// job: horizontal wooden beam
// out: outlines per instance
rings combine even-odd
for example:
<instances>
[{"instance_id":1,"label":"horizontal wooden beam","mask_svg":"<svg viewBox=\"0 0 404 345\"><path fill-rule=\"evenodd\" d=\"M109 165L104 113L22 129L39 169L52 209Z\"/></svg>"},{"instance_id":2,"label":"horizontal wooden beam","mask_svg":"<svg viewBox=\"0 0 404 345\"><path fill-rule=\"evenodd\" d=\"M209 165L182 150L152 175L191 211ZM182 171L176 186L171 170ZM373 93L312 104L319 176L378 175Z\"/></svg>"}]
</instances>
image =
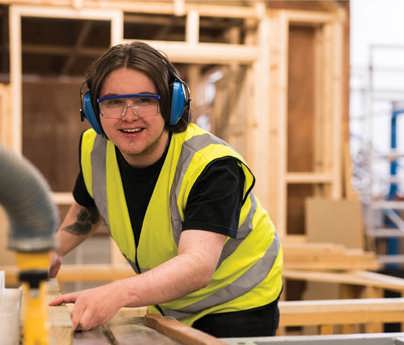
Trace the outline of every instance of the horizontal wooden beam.
<instances>
[{"instance_id":1,"label":"horizontal wooden beam","mask_svg":"<svg viewBox=\"0 0 404 345\"><path fill-rule=\"evenodd\" d=\"M336 14L317 11L289 10L279 10L278 12L291 24L297 24L302 25L315 26L324 24L332 22L336 18L335 15Z\"/></svg>"},{"instance_id":2,"label":"horizontal wooden beam","mask_svg":"<svg viewBox=\"0 0 404 345\"><path fill-rule=\"evenodd\" d=\"M170 319L154 314L145 315L145 325L156 330L172 339L176 340L182 344L187 345L225 345L226 343L219 339L215 338L212 336L190 327L174 319Z\"/></svg>"},{"instance_id":3,"label":"horizontal wooden beam","mask_svg":"<svg viewBox=\"0 0 404 345\"><path fill-rule=\"evenodd\" d=\"M169 2L145 1L116 1L112 2L88 0L84 0L83 5L87 7L120 9L127 12L151 14L160 14L175 15L176 11L173 0ZM193 10L198 12L202 16L213 17L236 18L244 19L245 18L257 18L259 14L255 8L250 6L243 6L208 4L198 4L185 2L184 7L185 14L186 13Z\"/></svg>"},{"instance_id":4,"label":"horizontal wooden beam","mask_svg":"<svg viewBox=\"0 0 404 345\"><path fill-rule=\"evenodd\" d=\"M173 1L142 1L138 0L124 1L111 1L83 0L81 2L82 7L88 9L118 9L126 12L150 14L175 15L176 11ZM185 2L184 10L186 14L189 10L197 10L202 16L211 17L216 17L248 19L256 19L260 15L254 7L250 6L221 5L215 4L192 4ZM0 4L16 5L65 7L72 6L72 0L0 0Z\"/></svg>"},{"instance_id":5,"label":"horizontal wooden beam","mask_svg":"<svg viewBox=\"0 0 404 345\"><path fill-rule=\"evenodd\" d=\"M156 49L166 54L170 60L176 63L214 64L228 64L232 63L251 64L257 59L258 53L257 47L244 45L215 43L206 43L190 44L185 42L163 41L158 41L146 40L144 42L152 46ZM133 40L124 40L124 43L129 43Z\"/></svg>"},{"instance_id":6,"label":"horizontal wooden beam","mask_svg":"<svg viewBox=\"0 0 404 345\"><path fill-rule=\"evenodd\" d=\"M72 46L43 45L31 44L24 44L22 47L22 52L29 54L36 54L55 55L59 56L60 55L64 56L65 55L70 55L74 47ZM94 48L86 48L82 47L76 50L76 54L80 56L97 57L104 53L106 49Z\"/></svg>"},{"instance_id":7,"label":"horizontal wooden beam","mask_svg":"<svg viewBox=\"0 0 404 345\"><path fill-rule=\"evenodd\" d=\"M70 193L52 193L52 197L54 202L58 205L71 205L74 201L73 195Z\"/></svg>"},{"instance_id":8,"label":"horizontal wooden beam","mask_svg":"<svg viewBox=\"0 0 404 345\"><path fill-rule=\"evenodd\" d=\"M286 279L307 281L312 281L326 283L332 283L354 285L366 287L366 286L395 291L402 293L404 290L404 279L376 273L364 271L331 272L319 271L306 271L287 269L283 272Z\"/></svg>"},{"instance_id":9,"label":"horizontal wooden beam","mask_svg":"<svg viewBox=\"0 0 404 345\"><path fill-rule=\"evenodd\" d=\"M72 265L62 265L62 266L57 276L57 280L59 283L72 282L108 281L129 278L135 274L131 267L128 265L96 264ZM14 286L18 285L18 268L15 266L0 266L0 271L5 271L6 281L7 286Z\"/></svg>"},{"instance_id":10,"label":"horizontal wooden beam","mask_svg":"<svg viewBox=\"0 0 404 345\"><path fill-rule=\"evenodd\" d=\"M290 172L286 174L286 182L290 184L311 183L330 183L332 182L332 178L331 174L320 173L308 172L293 172L295 173Z\"/></svg>"},{"instance_id":11,"label":"horizontal wooden beam","mask_svg":"<svg viewBox=\"0 0 404 345\"><path fill-rule=\"evenodd\" d=\"M280 314L280 326L297 326L320 325L327 325L360 324L376 322L404 322L404 298L373 298L371 299L353 299L331 300L303 301L283 301L279 302Z\"/></svg>"}]
</instances>

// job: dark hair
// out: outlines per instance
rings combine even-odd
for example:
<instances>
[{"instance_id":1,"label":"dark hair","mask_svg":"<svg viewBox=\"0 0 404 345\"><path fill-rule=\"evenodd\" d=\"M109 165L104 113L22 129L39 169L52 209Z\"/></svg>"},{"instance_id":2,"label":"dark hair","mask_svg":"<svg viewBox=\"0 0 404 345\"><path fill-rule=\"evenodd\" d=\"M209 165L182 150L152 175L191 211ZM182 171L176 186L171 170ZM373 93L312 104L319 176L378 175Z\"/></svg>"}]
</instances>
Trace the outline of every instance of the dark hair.
<instances>
[{"instance_id":1,"label":"dark hair","mask_svg":"<svg viewBox=\"0 0 404 345\"><path fill-rule=\"evenodd\" d=\"M171 62L160 52L143 42L133 42L129 44L119 44L112 47L96 60L92 64L87 74L86 84L91 94L92 100L92 104L99 121L99 111L97 101L102 85L106 77L113 71L122 67L134 69L144 73L152 80L160 96L160 111L165 121L166 128L174 132L181 132L185 130L190 120L189 107L189 103L177 125L169 126L170 111L171 107L171 85L176 80L182 81L177 71Z\"/></svg>"}]
</instances>

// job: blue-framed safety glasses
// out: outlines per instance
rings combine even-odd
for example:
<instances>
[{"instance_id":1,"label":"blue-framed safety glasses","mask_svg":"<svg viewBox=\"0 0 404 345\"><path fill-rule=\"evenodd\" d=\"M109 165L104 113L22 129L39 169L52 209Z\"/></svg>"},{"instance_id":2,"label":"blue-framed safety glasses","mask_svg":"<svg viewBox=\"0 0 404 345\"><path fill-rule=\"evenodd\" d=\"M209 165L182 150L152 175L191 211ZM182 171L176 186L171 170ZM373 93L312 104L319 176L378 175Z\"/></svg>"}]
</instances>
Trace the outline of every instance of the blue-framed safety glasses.
<instances>
[{"instance_id":1,"label":"blue-framed safety glasses","mask_svg":"<svg viewBox=\"0 0 404 345\"><path fill-rule=\"evenodd\" d=\"M159 106L160 96L159 94L144 92L146 93L122 94L116 94L106 95L98 98L97 102L99 106L100 112L103 117L114 118L122 118L130 107L138 116L144 117L153 115L159 113Z\"/></svg>"}]
</instances>

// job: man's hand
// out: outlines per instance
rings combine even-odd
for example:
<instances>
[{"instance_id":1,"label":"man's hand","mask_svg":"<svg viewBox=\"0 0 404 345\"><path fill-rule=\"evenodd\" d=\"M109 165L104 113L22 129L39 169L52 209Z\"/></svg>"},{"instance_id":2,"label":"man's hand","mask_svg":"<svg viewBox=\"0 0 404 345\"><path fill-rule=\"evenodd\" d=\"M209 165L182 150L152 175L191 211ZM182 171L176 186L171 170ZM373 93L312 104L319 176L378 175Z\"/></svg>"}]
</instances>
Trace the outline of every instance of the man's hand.
<instances>
[{"instance_id":1,"label":"man's hand","mask_svg":"<svg viewBox=\"0 0 404 345\"><path fill-rule=\"evenodd\" d=\"M88 330L104 324L110 320L119 310L122 307L126 305L125 298L128 294L122 281L117 281L112 283L95 288L62 295L56 298L49 303L50 306L56 306L65 303L74 303L74 306L71 315L73 329Z\"/></svg>"},{"instance_id":2,"label":"man's hand","mask_svg":"<svg viewBox=\"0 0 404 345\"><path fill-rule=\"evenodd\" d=\"M54 251L51 255L51 259L48 274L50 279L51 278L55 278L61 266L62 262L62 257L55 252Z\"/></svg>"}]
</instances>

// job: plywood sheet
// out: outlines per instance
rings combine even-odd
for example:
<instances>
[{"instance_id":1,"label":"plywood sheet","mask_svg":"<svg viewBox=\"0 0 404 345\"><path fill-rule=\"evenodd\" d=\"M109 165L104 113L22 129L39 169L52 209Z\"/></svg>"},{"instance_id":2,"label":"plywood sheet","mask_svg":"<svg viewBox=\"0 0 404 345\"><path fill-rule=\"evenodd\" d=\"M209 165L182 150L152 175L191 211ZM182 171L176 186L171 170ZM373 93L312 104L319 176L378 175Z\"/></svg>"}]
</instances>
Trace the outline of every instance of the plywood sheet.
<instances>
[{"instance_id":1,"label":"plywood sheet","mask_svg":"<svg viewBox=\"0 0 404 345\"><path fill-rule=\"evenodd\" d=\"M349 248L358 248L362 249L364 244L363 221L361 205L359 201L351 200L332 200L320 198L309 198L306 202L306 206L305 215L307 240L310 242L330 242L344 245Z\"/></svg>"}]
</instances>

